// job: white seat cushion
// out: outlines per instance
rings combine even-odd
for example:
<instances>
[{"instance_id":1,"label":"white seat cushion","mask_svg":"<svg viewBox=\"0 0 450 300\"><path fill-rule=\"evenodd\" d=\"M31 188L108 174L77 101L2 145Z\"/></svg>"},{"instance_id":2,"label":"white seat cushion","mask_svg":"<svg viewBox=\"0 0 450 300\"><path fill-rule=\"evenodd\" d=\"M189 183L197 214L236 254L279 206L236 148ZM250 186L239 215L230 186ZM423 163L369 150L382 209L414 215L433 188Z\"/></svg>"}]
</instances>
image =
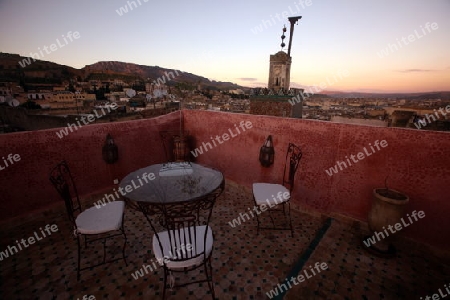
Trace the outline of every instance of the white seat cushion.
<instances>
[{"instance_id":1,"label":"white seat cushion","mask_svg":"<svg viewBox=\"0 0 450 300\"><path fill-rule=\"evenodd\" d=\"M288 201L290 198L290 194L288 189L284 186L280 184L262 183L253 183L253 194L257 205L259 206L263 204L273 206Z\"/></svg>"},{"instance_id":2,"label":"white seat cushion","mask_svg":"<svg viewBox=\"0 0 450 300\"><path fill-rule=\"evenodd\" d=\"M153 250L155 257L162 266L163 261L165 261L168 268L171 269L176 269L195 266L201 264L205 258L203 252L205 248L206 257L210 256L213 246L213 236L212 229L208 226L204 225L202 226L196 226L196 241L183 240L179 241L178 234L174 234L171 230L172 244L178 245L178 248L172 247L175 249L175 253L171 253L171 250L169 236L169 231L158 232L158 234L163 250L163 254L156 235L153 235ZM192 239L194 239L194 227L190 227L179 230L182 231L181 236L189 236L188 230L190 230ZM178 256L177 255L185 257L193 256L200 253L202 253L201 255L182 261L176 261L170 259ZM205 230L207 230L206 243L206 247L204 247L204 240Z\"/></svg>"},{"instance_id":3,"label":"white seat cushion","mask_svg":"<svg viewBox=\"0 0 450 300\"><path fill-rule=\"evenodd\" d=\"M116 201L105 204L105 206L100 206L102 208L92 207L82 212L76 219L76 223L79 234L96 234L105 233L111 231L117 230L121 227L124 209L125 205L124 201Z\"/></svg>"}]
</instances>

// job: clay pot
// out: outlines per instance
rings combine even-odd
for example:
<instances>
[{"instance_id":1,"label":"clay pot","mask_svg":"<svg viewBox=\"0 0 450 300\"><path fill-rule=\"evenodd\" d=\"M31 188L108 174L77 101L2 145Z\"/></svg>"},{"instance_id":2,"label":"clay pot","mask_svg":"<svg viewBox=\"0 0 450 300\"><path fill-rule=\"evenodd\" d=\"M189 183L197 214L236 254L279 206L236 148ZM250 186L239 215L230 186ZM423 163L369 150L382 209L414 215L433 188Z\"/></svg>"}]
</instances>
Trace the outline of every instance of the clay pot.
<instances>
[{"instance_id":1,"label":"clay pot","mask_svg":"<svg viewBox=\"0 0 450 300\"><path fill-rule=\"evenodd\" d=\"M397 191L390 189L388 190L384 188L373 189L373 198L372 207L369 213L368 221L370 230L379 232L383 230L383 225L386 229L388 225L395 225L395 223L399 222L401 218L405 216L404 209L405 205L409 202L409 197Z\"/></svg>"},{"instance_id":2,"label":"clay pot","mask_svg":"<svg viewBox=\"0 0 450 300\"><path fill-rule=\"evenodd\" d=\"M378 188L373 190L373 200L371 209L368 216L368 224L372 233L377 232L383 232L390 225L394 226L396 223L400 222L401 218L405 216L405 206L409 201L409 197L395 190L383 188ZM374 245L382 251L387 251L391 242L395 239L396 234L389 234L389 236Z\"/></svg>"}]
</instances>

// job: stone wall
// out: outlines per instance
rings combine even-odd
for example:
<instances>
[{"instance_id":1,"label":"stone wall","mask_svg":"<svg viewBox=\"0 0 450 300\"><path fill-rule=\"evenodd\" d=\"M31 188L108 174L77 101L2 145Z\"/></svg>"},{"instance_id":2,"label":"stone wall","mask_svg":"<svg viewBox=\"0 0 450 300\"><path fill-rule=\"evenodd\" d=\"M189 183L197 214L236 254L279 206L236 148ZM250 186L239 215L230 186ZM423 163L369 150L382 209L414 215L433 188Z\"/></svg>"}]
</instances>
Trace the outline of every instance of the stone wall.
<instances>
[{"instance_id":1,"label":"stone wall","mask_svg":"<svg viewBox=\"0 0 450 300\"><path fill-rule=\"evenodd\" d=\"M366 119L354 118L350 118L339 116L332 116L330 121L336 123L352 124L357 125L373 126L382 127L388 127L388 121L376 119Z\"/></svg>"},{"instance_id":2,"label":"stone wall","mask_svg":"<svg viewBox=\"0 0 450 300\"><path fill-rule=\"evenodd\" d=\"M41 110L31 111L18 107L15 108L6 106L0 106L0 117L5 123L28 131L49 129L68 126L68 124L73 124L77 125L79 120L82 126L89 125L96 123L101 123L119 121L122 119L128 120L134 116L137 118L150 118L163 115L173 111L173 109L167 108L159 108L140 111L131 111L125 114L123 114L113 111L108 116L106 108L102 113L101 109L97 109L97 114L94 122L85 122L89 124L84 124L74 110L72 109L66 111L62 110L60 112L61 115L46 115L47 112ZM86 114L93 114L93 108L79 113Z\"/></svg>"},{"instance_id":3,"label":"stone wall","mask_svg":"<svg viewBox=\"0 0 450 300\"><path fill-rule=\"evenodd\" d=\"M69 123L76 123L76 116L67 116L65 117L48 115L36 114L30 114L25 108L15 107L0 106L0 116L3 121L7 124L27 130L41 130L60 127L65 127Z\"/></svg>"},{"instance_id":4,"label":"stone wall","mask_svg":"<svg viewBox=\"0 0 450 300\"><path fill-rule=\"evenodd\" d=\"M259 115L267 115L285 117L291 117L292 113L293 106L289 103L287 99L291 99L292 97L287 98L284 100L272 100L265 98L261 98L255 97L250 99L250 114Z\"/></svg>"}]
</instances>

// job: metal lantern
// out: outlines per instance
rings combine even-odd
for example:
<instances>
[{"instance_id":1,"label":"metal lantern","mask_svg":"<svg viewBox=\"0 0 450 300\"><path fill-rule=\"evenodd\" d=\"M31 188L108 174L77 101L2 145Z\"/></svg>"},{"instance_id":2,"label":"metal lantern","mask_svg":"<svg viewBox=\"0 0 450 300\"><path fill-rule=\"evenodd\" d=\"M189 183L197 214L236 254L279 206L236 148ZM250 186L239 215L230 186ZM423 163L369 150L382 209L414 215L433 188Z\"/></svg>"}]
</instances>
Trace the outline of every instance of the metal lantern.
<instances>
[{"instance_id":1,"label":"metal lantern","mask_svg":"<svg viewBox=\"0 0 450 300\"><path fill-rule=\"evenodd\" d=\"M270 167L270 165L272 165L274 161L274 150L273 143L271 135L269 135L264 144L260 149L259 160L262 166L266 167Z\"/></svg>"},{"instance_id":2,"label":"metal lantern","mask_svg":"<svg viewBox=\"0 0 450 300\"><path fill-rule=\"evenodd\" d=\"M102 154L103 158L106 163L111 164L115 163L118 159L118 149L117 145L115 145L114 141L110 134L108 134L106 138L105 143L103 146L102 150Z\"/></svg>"},{"instance_id":3,"label":"metal lantern","mask_svg":"<svg viewBox=\"0 0 450 300\"><path fill-rule=\"evenodd\" d=\"M188 157L189 152L188 141L186 136L182 134L183 135L178 136L174 136L173 143L174 141L174 151L173 149L174 155L174 160L177 161L185 161Z\"/></svg>"}]
</instances>

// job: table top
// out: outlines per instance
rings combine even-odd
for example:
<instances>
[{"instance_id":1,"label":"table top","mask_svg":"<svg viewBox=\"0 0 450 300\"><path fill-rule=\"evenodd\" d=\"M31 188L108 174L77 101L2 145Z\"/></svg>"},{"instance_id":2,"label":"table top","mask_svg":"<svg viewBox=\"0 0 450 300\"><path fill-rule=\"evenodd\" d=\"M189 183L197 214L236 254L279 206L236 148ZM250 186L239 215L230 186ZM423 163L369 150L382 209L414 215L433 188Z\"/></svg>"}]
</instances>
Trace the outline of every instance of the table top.
<instances>
[{"instance_id":1,"label":"table top","mask_svg":"<svg viewBox=\"0 0 450 300\"><path fill-rule=\"evenodd\" d=\"M208 194L214 191L220 186L224 179L223 175L220 171L197 164L193 163L177 164L173 165L163 164L157 164L146 167L133 172L124 177L119 185L119 189L124 197L130 200L158 204L182 202L191 200Z\"/></svg>"}]
</instances>

